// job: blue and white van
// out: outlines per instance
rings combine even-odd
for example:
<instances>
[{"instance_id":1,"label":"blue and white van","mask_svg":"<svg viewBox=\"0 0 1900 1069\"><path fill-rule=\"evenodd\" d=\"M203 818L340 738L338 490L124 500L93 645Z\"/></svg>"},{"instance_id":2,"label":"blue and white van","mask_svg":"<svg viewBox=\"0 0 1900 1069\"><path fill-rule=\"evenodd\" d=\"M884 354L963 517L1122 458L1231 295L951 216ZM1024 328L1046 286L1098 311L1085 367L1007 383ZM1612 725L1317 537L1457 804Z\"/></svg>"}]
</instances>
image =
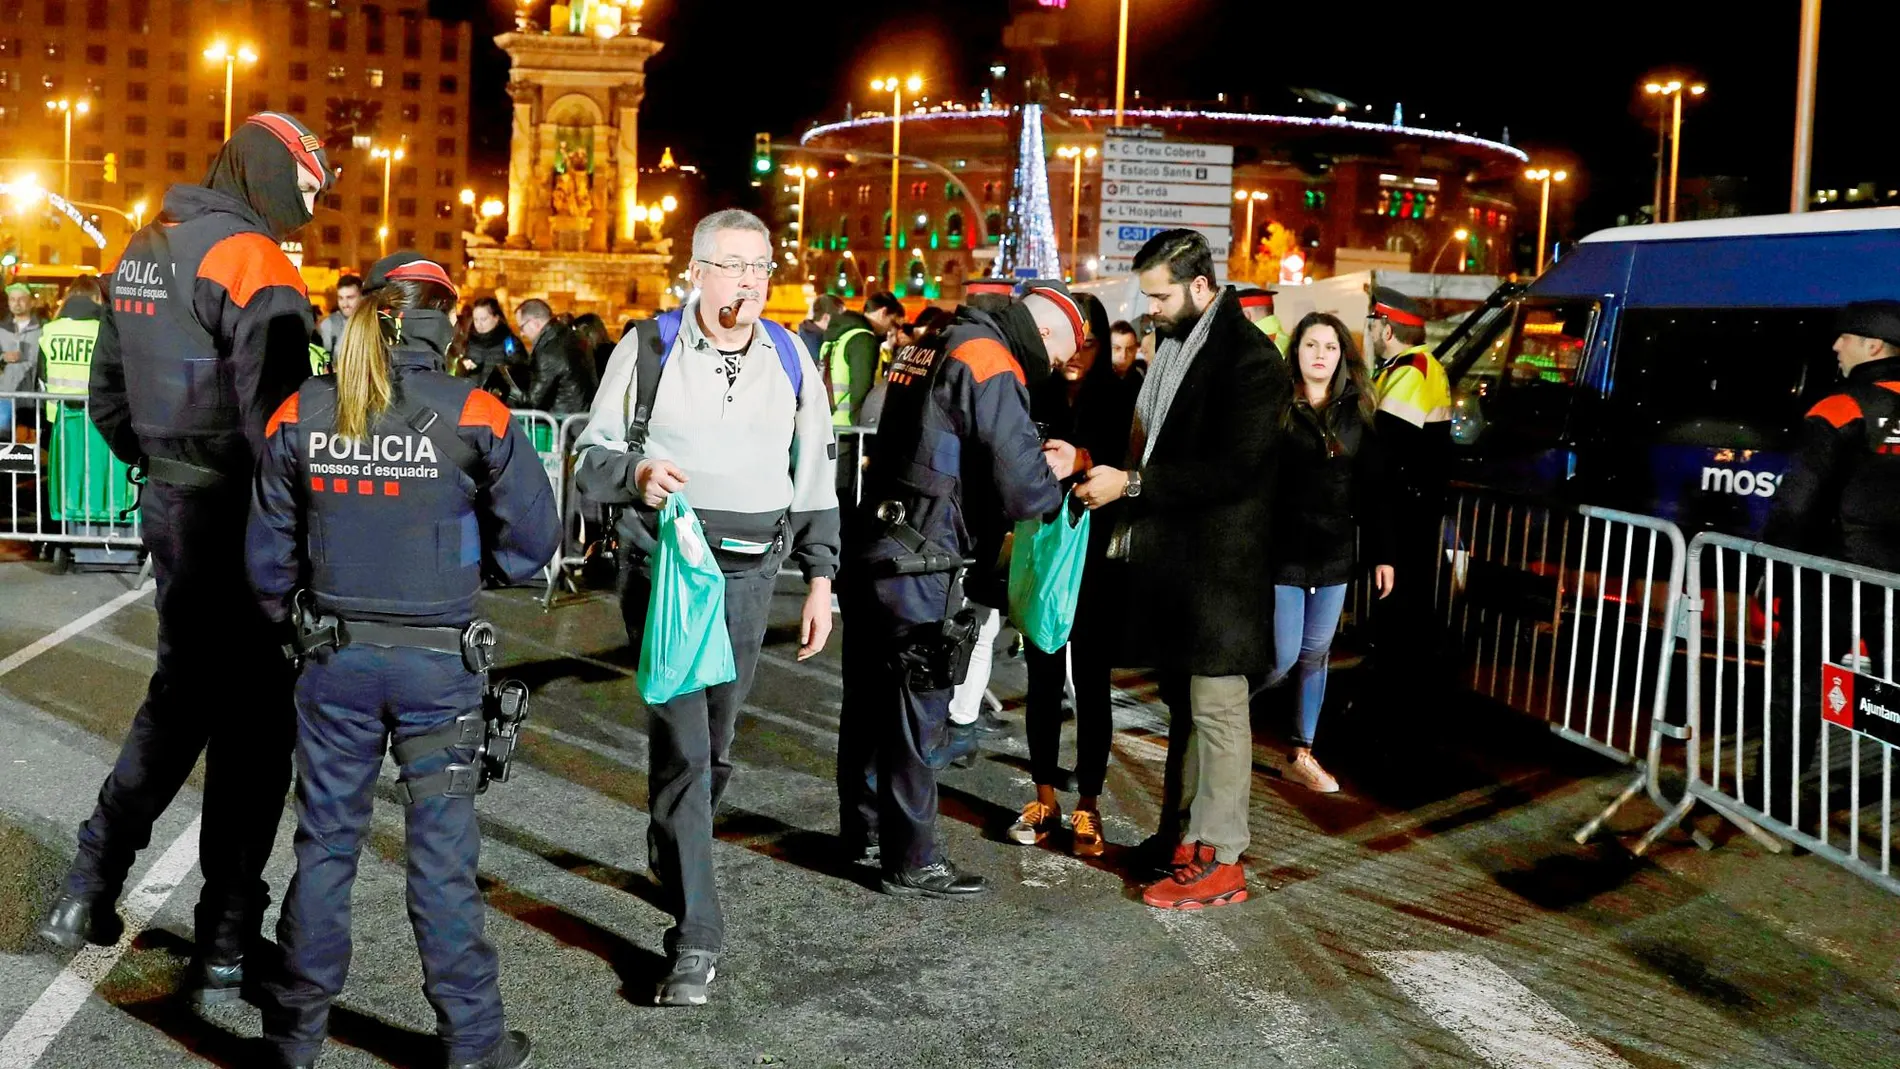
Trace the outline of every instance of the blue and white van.
<instances>
[{"instance_id":1,"label":"blue and white van","mask_svg":"<svg viewBox=\"0 0 1900 1069\"><path fill-rule=\"evenodd\" d=\"M1689 532L1710 528L1747 536L1759 533L1785 468L1792 434L1809 407L1841 381L1832 348L1835 312L1850 300L1900 299L1900 207L1626 227L1592 234L1531 285L1505 285L1437 349L1455 388L1453 477L1462 482L1536 497L1617 507L1672 519Z\"/></svg>"}]
</instances>

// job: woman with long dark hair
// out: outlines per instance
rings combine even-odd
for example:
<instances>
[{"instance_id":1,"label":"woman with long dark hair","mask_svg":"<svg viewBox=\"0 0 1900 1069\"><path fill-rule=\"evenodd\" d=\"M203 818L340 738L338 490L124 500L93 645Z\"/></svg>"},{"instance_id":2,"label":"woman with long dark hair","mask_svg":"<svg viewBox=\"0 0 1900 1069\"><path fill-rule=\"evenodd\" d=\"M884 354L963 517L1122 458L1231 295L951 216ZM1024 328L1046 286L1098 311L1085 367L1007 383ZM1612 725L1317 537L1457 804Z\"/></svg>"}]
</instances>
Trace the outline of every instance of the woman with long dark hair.
<instances>
[{"instance_id":1,"label":"woman with long dark hair","mask_svg":"<svg viewBox=\"0 0 1900 1069\"><path fill-rule=\"evenodd\" d=\"M1119 593L1114 588L1105 554L1119 505L1108 505L1091 519L1088 549L1074 627L1066 647L1046 652L1025 641L1029 681L1025 723L1036 793L1008 834L1014 842L1034 846L1063 825L1057 790L1064 783L1059 758L1065 683L1072 681L1075 694L1076 748L1074 782L1079 798L1071 817L1070 850L1079 857L1099 857L1105 848L1098 802L1106 775L1113 729L1109 692L1111 657ZM1074 297L1086 324L1083 345L1059 372L1045 381L1032 400L1032 411L1048 438L1070 442L1096 457L1121 458L1128 448L1139 380L1119 377L1110 359L1110 322L1103 304L1086 292Z\"/></svg>"},{"instance_id":2,"label":"woman with long dark hair","mask_svg":"<svg viewBox=\"0 0 1900 1069\"><path fill-rule=\"evenodd\" d=\"M1338 782L1313 758L1312 747L1323 701L1331 646L1355 569L1355 534L1362 535L1363 561L1371 564L1380 598L1390 593L1394 583L1392 540L1387 508L1383 455L1373 429L1376 406L1367 368L1344 324L1332 315L1316 312L1303 317L1292 334L1288 352L1296 373L1296 390L1281 417L1284 433L1274 509L1275 664L1269 687L1292 674L1296 684L1298 709L1287 777L1323 794L1338 791Z\"/></svg>"},{"instance_id":3,"label":"woman with long dark hair","mask_svg":"<svg viewBox=\"0 0 1900 1069\"><path fill-rule=\"evenodd\" d=\"M558 547L559 525L550 484L528 439L499 400L442 370L451 354L456 290L442 266L403 251L377 262L338 345L335 374L310 379L270 418L255 483L246 551L250 580L271 620L290 623L305 654L297 686L296 872L286 893L278 931L283 966L267 983L264 1032L289 1067L313 1065L325 1038L330 1005L342 989L350 958L349 899L385 748L395 754L406 818L409 903L429 998L450 1066L517 1067L528 1057L528 1038L505 1028L495 951L484 937L484 905L475 881L480 841L473 800L484 778L484 692L475 604L485 575L519 583L539 571Z\"/></svg>"}]
</instances>

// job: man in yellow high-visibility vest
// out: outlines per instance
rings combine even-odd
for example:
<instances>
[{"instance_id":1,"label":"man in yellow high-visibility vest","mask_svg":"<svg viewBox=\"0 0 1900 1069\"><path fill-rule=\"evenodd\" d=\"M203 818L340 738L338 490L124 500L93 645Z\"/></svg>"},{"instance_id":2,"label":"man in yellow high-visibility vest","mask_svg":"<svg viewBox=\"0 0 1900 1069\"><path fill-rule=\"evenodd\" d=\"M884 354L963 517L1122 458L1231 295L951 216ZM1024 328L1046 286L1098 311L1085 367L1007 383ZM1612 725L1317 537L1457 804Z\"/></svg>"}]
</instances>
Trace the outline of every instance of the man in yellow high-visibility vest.
<instances>
[{"instance_id":1,"label":"man in yellow high-visibility vest","mask_svg":"<svg viewBox=\"0 0 1900 1069\"><path fill-rule=\"evenodd\" d=\"M904 318L903 306L889 291L870 294L861 313L844 310L832 316L816 358L831 388L834 428L864 426L868 416L864 403L878 379L880 345ZM838 481L840 493L854 488L861 458L859 434L838 434Z\"/></svg>"}]
</instances>

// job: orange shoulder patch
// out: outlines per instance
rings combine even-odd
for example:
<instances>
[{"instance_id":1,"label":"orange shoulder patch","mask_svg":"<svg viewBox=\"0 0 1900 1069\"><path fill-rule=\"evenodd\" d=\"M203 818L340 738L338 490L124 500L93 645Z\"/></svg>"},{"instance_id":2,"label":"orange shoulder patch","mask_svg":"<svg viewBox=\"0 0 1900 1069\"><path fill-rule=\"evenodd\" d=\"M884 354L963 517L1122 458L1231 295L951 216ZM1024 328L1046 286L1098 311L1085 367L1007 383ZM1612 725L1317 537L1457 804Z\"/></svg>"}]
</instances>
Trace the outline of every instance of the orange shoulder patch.
<instances>
[{"instance_id":1,"label":"orange shoulder patch","mask_svg":"<svg viewBox=\"0 0 1900 1069\"><path fill-rule=\"evenodd\" d=\"M1013 374L1019 383L1026 385L1026 377L1020 365L1006 346L990 338L977 338L963 343L950 353L950 357L966 365L979 384L997 375L1005 373Z\"/></svg>"},{"instance_id":2,"label":"orange shoulder patch","mask_svg":"<svg viewBox=\"0 0 1900 1069\"><path fill-rule=\"evenodd\" d=\"M288 423L294 425L299 422L299 393L292 393L268 420L266 427L266 438L274 437L281 424Z\"/></svg>"},{"instance_id":3,"label":"orange shoulder patch","mask_svg":"<svg viewBox=\"0 0 1900 1069\"><path fill-rule=\"evenodd\" d=\"M486 426L498 439L506 436L512 416L508 408L487 391L476 389L469 394L459 419L459 425L465 427Z\"/></svg>"},{"instance_id":4,"label":"orange shoulder patch","mask_svg":"<svg viewBox=\"0 0 1900 1069\"><path fill-rule=\"evenodd\" d=\"M1862 409L1853 398L1845 394L1837 394L1823 399L1809 411L1808 418L1818 418L1824 420L1837 429L1863 417Z\"/></svg>"},{"instance_id":5,"label":"orange shoulder patch","mask_svg":"<svg viewBox=\"0 0 1900 1069\"><path fill-rule=\"evenodd\" d=\"M301 276L276 243L265 235L246 232L225 239L212 247L200 263L199 277L221 284L238 307L245 307L257 292L275 286L291 287L301 296L307 296L307 290Z\"/></svg>"}]
</instances>

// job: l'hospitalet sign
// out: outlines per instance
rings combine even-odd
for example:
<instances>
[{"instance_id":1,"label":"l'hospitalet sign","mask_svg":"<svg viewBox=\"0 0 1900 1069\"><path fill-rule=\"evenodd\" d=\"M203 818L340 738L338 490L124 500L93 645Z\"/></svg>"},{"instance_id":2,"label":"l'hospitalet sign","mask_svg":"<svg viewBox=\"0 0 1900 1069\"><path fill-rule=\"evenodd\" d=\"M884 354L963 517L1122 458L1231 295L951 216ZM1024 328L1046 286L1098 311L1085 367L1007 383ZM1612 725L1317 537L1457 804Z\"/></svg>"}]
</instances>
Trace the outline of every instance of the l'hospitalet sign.
<instances>
[{"instance_id":1,"label":"l'hospitalet sign","mask_svg":"<svg viewBox=\"0 0 1900 1069\"><path fill-rule=\"evenodd\" d=\"M1824 720L1891 745L1900 745L1900 686L1872 676L1858 673L1828 662L1823 668L1821 695L1822 715Z\"/></svg>"}]
</instances>

